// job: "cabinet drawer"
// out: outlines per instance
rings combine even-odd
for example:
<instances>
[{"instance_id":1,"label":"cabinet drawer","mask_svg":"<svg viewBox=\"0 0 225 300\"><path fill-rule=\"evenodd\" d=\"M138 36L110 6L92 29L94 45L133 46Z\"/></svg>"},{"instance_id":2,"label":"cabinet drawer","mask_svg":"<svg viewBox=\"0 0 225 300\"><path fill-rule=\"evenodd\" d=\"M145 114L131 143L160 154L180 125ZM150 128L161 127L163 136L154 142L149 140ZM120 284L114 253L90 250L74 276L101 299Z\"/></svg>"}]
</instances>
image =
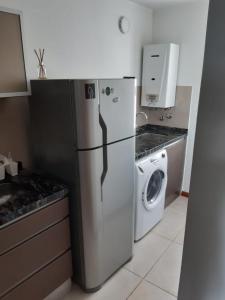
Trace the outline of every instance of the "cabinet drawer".
<instances>
[{"instance_id":1,"label":"cabinet drawer","mask_svg":"<svg viewBox=\"0 0 225 300\"><path fill-rule=\"evenodd\" d=\"M0 286L0 296L14 287L20 283L52 261L67 251L70 247L69 219L67 218L54 226L36 236L5 254L0 256L1 275Z\"/></svg>"},{"instance_id":2,"label":"cabinet drawer","mask_svg":"<svg viewBox=\"0 0 225 300\"><path fill-rule=\"evenodd\" d=\"M72 272L71 255L70 251L69 251L63 255L31 277L16 288L0 299L3 300L16 300L14 299L23 300L42 300L63 283L72 276Z\"/></svg>"},{"instance_id":3,"label":"cabinet drawer","mask_svg":"<svg viewBox=\"0 0 225 300\"><path fill-rule=\"evenodd\" d=\"M54 224L55 224L65 218L69 213L68 203L68 199L66 198L61 200L41 209L41 210L35 212L30 215L11 224L4 228L0 229L0 255L9 250L20 244Z\"/></svg>"}]
</instances>

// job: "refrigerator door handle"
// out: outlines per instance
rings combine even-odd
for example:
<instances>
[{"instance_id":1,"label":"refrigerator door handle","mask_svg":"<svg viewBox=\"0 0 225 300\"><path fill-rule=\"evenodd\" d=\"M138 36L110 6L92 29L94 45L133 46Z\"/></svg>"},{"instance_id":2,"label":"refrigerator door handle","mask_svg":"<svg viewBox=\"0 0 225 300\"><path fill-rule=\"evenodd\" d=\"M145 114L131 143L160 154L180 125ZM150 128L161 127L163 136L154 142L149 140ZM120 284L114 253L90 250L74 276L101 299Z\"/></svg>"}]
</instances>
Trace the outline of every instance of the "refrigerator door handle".
<instances>
[{"instance_id":1,"label":"refrigerator door handle","mask_svg":"<svg viewBox=\"0 0 225 300\"><path fill-rule=\"evenodd\" d=\"M101 177L101 185L103 185L108 169L108 165L107 148L107 127L105 123L103 118L102 117L101 113L99 111L99 123L102 129L103 143L103 171Z\"/></svg>"},{"instance_id":2,"label":"refrigerator door handle","mask_svg":"<svg viewBox=\"0 0 225 300\"><path fill-rule=\"evenodd\" d=\"M108 158L107 151L107 147L105 144L103 147L103 171L101 177L101 185L103 185L108 169Z\"/></svg>"}]
</instances>

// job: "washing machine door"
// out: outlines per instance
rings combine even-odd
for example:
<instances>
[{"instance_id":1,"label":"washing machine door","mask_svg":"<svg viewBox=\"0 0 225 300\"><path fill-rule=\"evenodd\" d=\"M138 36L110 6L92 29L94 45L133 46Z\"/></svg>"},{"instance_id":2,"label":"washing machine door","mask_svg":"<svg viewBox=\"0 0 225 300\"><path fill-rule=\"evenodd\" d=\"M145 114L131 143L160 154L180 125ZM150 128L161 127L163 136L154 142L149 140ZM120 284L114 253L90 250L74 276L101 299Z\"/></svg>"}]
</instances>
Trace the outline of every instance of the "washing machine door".
<instances>
[{"instance_id":1,"label":"washing machine door","mask_svg":"<svg viewBox=\"0 0 225 300\"><path fill-rule=\"evenodd\" d=\"M159 169L157 169L153 171L153 172L149 177L145 187L145 190L143 194L143 202L144 206L147 210L151 210L152 209L157 205L160 200L160 198L159 196L162 190L164 183L165 175L163 171Z\"/></svg>"}]
</instances>

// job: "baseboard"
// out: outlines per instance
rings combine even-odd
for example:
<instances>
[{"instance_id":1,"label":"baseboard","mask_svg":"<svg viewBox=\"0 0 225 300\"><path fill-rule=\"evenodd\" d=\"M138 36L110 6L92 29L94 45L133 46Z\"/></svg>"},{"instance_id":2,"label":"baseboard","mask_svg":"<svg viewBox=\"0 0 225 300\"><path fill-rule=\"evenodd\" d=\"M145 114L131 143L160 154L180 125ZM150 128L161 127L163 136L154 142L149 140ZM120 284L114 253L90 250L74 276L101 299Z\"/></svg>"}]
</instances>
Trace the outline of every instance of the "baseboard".
<instances>
[{"instance_id":1,"label":"baseboard","mask_svg":"<svg viewBox=\"0 0 225 300\"><path fill-rule=\"evenodd\" d=\"M184 191L182 191L181 194L181 196L188 198L189 198L189 193Z\"/></svg>"}]
</instances>

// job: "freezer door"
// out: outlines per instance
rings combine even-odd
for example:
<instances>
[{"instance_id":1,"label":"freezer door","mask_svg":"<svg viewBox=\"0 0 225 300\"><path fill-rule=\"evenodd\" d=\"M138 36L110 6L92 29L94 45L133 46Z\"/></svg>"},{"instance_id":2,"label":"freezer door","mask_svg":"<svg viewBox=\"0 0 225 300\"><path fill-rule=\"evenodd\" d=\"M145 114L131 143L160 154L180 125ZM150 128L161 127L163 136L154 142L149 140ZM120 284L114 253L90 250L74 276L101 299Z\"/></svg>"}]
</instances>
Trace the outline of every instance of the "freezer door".
<instances>
[{"instance_id":1,"label":"freezer door","mask_svg":"<svg viewBox=\"0 0 225 300\"><path fill-rule=\"evenodd\" d=\"M132 257L133 248L134 210L134 173L135 161L134 156L135 142L135 138L126 140L107 146L107 171L105 179L102 185L103 205L103 274L104 278L108 278L111 275Z\"/></svg>"},{"instance_id":2,"label":"freezer door","mask_svg":"<svg viewBox=\"0 0 225 300\"><path fill-rule=\"evenodd\" d=\"M74 80L75 105L76 109L76 117L77 149L90 149L95 148L101 146L103 142L102 133L102 129L100 124L99 115L99 101L98 80Z\"/></svg>"},{"instance_id":3,"label":"freezer door","mask_svg":"<svg viewBox=\"0 0 225 300\"><path fill-rule=\"evenodd\" d=\"M103 143L110 143L124 139L135 135L135 126L136 104L136 88L135 79L115 79L113 80L99 80L100 104L100 114L103 121L106 127L106 139Z\"/></svg>"}]
</instances>

